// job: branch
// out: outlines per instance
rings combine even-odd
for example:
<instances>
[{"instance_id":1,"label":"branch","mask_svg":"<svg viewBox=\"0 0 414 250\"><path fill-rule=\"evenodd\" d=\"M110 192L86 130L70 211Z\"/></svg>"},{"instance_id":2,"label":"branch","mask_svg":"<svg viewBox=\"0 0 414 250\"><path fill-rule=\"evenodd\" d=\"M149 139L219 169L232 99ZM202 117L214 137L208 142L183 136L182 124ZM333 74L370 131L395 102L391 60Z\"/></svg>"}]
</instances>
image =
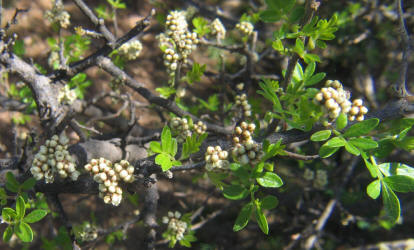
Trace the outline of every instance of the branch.
<instances>
[{"instance_id":1,"label":"branch","mask_svg":"<svg viewBox=\"0 0 414 250\"><path fill-rule=\"evenodd\" d=\"M396 90L399 97L404 97L411 96L407 89L406 82L407 78L408 62L409 55L410 57L411 49L410 38L407 30L406 27L403 15L402 2L402 0L396 0L397 4L397 9L400 27L399 28L402 41L403 51L403 55L402 59L400 72L400 76L397 83L394 85Z\"/></svg>"},{"instance_id":2,"label":"branch","mask_svg":"<svg viewBox=\"0 0 414 250\"><path fill-rule=\"evenodd\" d=\"M166 99L159 97L155 95L146 88L144 86L142 83L140 83L131 77L124 71L117 67L108 57L99 56L97 59L98 66L105 70L114 77L118 78L125 82L126 85L131 88L137 92L146 99L150 103L158 105L175 114L182 117L185 116L189 116L196 122L201 120L190 113L179 108L173 100ZM208 130L218 133L228 135L232 133L231 129L222 127L217 125L208 123L203 121L207 126Z\"/></svg>"},{"instance_id":3,"label":"branch","mask_svg":"<svg viewBox=\"0 0 414 250\"><path fill-rule=\"evenodd\" d=\"M0 63L13 73L16 73L23 81L27 83L33 92L40 118L43 123L48 127L50 132L53 133L58 129L57 127L61 124L65 117L67 112L60 104L57 99L59 89L59 85L52 85L49 78L37 72L35 68L24 61L14 54L4 50L5 51L0 51ZM0 50L4 45L3 41L0 41Z\"/></svg>"}]
</instances>

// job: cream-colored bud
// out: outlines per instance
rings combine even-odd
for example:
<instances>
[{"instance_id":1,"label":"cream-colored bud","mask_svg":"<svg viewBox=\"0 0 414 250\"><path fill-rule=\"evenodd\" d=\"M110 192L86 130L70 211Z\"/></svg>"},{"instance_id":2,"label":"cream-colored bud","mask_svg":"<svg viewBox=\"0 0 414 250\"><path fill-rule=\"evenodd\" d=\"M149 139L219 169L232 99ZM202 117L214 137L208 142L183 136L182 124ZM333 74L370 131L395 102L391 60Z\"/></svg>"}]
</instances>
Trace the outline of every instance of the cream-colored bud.
<instances>
[{"instance_id":1,"label":"cream-colored bud","mask_svg":"<svg viewBox=\"0 0 414 250\"><path fill-rule=\"evenodd\" d=\"M103 199L104 203L108 203L107 204L111 202L111 197L109 195L105 195Z\"/></svg>"},{"instance_id":2,"label":"cream-colored bud","mask_svg":"<svg viewBox=\"0 0 414 250\"><path fill-rule=\"evenodd\" d=\"M242 165L248 164L249 163L249 159L247 155L246 154L242 154L244 155L241 155L240 160L239 160Z\"/></svg>"},{"instance_id":3,"label":"cream-colored bud","mask_svg":"<svg viewBox=\"0 0 414 250\"><path fill-rule=\"evenodd\" d=\"M99 167L96 165L95 164L92 168L92 172L96 174L100 172Z\"/></svg>"},{"instance_id":4,"label":"cream-colored bud","mask_svg":"<svg viewBox=\"0 0 414 250\"><path fill-rule=\"evenodd\" d=\"M358 106L362 106L363 102L361 99L356 99L353 101L353 105Z\"/></svg>"},{"instance_id":5,"label":"cream-colored bud","mask_svg":"<svg viewBox=\"0 0 414 250\"><path fill-rule=\"evenodd\" d=\"M87 163L84 167L84 169L89 172L92 170L92 165L88 163L88 165Z\"/></svg>"},{"instance_id":6,"label":"cream-colored bud","mask_svg":"<svg viewBox=\"0 0 414 250\"><path fill-rule=\"evenodd\" d=\"M134 166L128 166L127 171L131 176L133 174L135 169Z\"/></svg>"},{"instance_id":7,"label":"cream-colored bud","mask_svg":"<svg viewBox=\"0 0 414 250\"><path fill-rule=\"evenodd\" d=\"M112 193L115 193L116 189L117 188L113 185L112 185L108 187L108 191Z\"/></svg>"},{"instance_id":8,"label":"cream-colored bud","mask_svg":"<svg viewBox=\"0 0 414 250\"><path fill-rule=\"evenodd\" d=\"M210 146L209 146L206 151L207 151L208 154L213 154L215 150L214 147Z\"/></svg>"},{"instance_id":9,"label":"cream-colored bud","mask_svg":"<svg viewBox=\"0 0 414 250\"><path fill-rule=\"evenodd\" d=\"M122 170L119 174L122 179L126 178L128 176L128 172L126 170Z\"/></svg>"}]
</instances>

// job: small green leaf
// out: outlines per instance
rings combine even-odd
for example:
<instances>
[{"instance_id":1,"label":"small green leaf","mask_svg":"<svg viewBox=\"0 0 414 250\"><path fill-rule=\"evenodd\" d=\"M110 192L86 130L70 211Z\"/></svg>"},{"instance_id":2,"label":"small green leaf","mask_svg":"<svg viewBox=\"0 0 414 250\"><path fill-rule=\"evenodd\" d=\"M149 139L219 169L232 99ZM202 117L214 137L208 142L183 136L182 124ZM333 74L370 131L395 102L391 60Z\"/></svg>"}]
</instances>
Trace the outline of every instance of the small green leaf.
<instances>
[{"instance_id":1,"label":"small green leaf","mask_svg":"<svg viewBox=\"0 0 414 250\"><path fill-rule=\"evenodd\" d=\"M414 192L414 178L409 176L403 175L392 175L394 176L390 176L386 177L383 179L386 184L393 190L397 192L404 192L402 193L410 192Z\"/></svg>"},{"instance_id":2,"label":"small green leaf","mask_svg":"<svg viewBox=\"0 0 414 250\"><path fill-rule=\"evenodd\" d=\"M367 186L367 194L373 199L377 199L379 197L381 190L381 184L379 180L378 179L373 181Z\"/></svg>"},{"instance_id":3,"label":"small green leaf","mask_svg":"<svg viewBox=\"0 0 414 250\"><path fill-rule=\"evenodd\" d=\"M305 8L302 6L296 6L292 11L289 17L289 22L292 23L296 23L303 17L305 12Z\"/></svg>"},{"instance_id":4,"label":"small green leaf","mask_svg":"<svg viewBox=\"0 0 414 250\"><path fill-rule=\"evenodd\" d=\"M33 233L31 228L28 224L24 222L20 222L20 223L15 224L14 231L18 237L18 238L24 242L31 242L33 239Z\"/></svg>"},{"instance_id":5,"label":"small green leaf","mask_svg":"<svg viewBox=\"0 0 414 250\"><path fill-rule=\"evenodd\" d=\"M244 198L248 195L249 191L245 188L239 185L232 185L224 187L223 192L223 196L227 198L228 199L235 200L239 200Z\"/></svg>"},{"instance_id":6,"label":"small green leaf","mask_svg":"<svg viewBox=\"0 0 414 250\"><path fill-rule=\"evenodd\" d=\"M3 234L3 240L5 243L9 242L13 234L13 227L10 225L8 225Z\"/></svg>"},{"instance_id":7,"label":"small green leaf","mask_svg":"<svg viewBox=\"0 0 414 250\"><path fill-rule=\"evenodd\" d=\"M375 118L370 119L360 122L355 124L348 128L344 135L346 137L356 137L368 134L368 133L376 127L379 123L379 119Z\"/></svg>"},{"instance_id":8,"label":"small green leaf","mask_svg":"<svg viewBox=\"0 0 414 250\"><path fill-rule=\"evenodd\" d=\"M10 191L16 193L18 192L20 184L19 183L11 172L7 172L6 175L6 188Z\"/></svg>"},{"instance_id":9,"label":"small green leaf","mask_svg":"<svg viewBox=\"0 0 414 250\"><path fill-rule=\"evenodd\" d=\"M393 223L394 223L399 220L401 210L400 205L399 199L398 198L392 190L385 182L382 182L382 196L384 204L384 208L389 221Z\"/></svg>"},{"instance_id":10,"label":"small green leaf","mask_svg":"<svg viewBox=\"0 0 414 250\"><path fill-rule=\"evenodd\" d=\"M47 211L43 209L36 209L31 212L25 217L23 221L27 223L34 223L41 220L42 219L47 215Z\"/></svg>"},{"instance_id":11,"label":"small green leaf","mask_svg":"<svg viewBox=\"0 0 414 250\"><path fill-rule=\"evenodd\" d=\"M305 81L309 79L314 73L315 72L316 64L315 62L311 62L305 69L304 74L304 79Z\"/></svg>"},{"instance_id":12,"label":"small green leaf","mask_svg":"<svg viewBox=\"0 0 414 250\"><path fill-rule=\"evenodd\" d=\"M283 185L283 181L282 180L277 174L270 172L266 172L260 177L256 178L257 182L262 186L264 187L277 188L282 186Z\"/></svg>"},{"instance_id":13,"label":"small green leaf","mask_svg":"<svg viewBox=\"0 0 414 250\"><path fill-rule=\"evenodd\" d=\"M340 149L339 147L332 148L332 147L327 146L323 145L319 150L319 154L322 158L326 158L330 156Z\"/></svg>"},{"instance_id":14,"label":"small green leaf","mask_svg":"<svg viewBox=\"0 0 414 250\"><path fill-rule=\"evenodd\" d=\"M281 52L284 51L284 47L282 41L280 39L276 39L276 40L272 42L272 48L277 51Z\"/></svg>"},{"instance_id":15,"label":"small green leaf","mask_svg":"<svg viewBox=\"0 0 414 250\"><path fill-rule=\"evenodd\" d=\"M253 203L251 202L249 203L247 203L240 211L236 219L235 223L233 227L233 231L239 231L243 229L248 223L253 209Z\"/></svg>"},{"instance_id":16,"label":"small green leaf","mask_svg":"<svg viewBox=\"0 0 414 250\"><path fill-rule=\"evenodd\" d=\"M339 131L340 130L344 129L347 125L348 124L347 115L343 113L341 113L338 117L336 121L336 127Z\"/></svg>"},{"instance_id":17,"label":"small green leaf","mask_svg":"<svg viewBox=\"0 0 414 250\"><path fill-rule=\"evenodd\" d=\"M279 202L277 198L278 197L276 197L272 195L266 195L261 201L261 205L262 209L266 209L269 210L273 209L277 206Z\"/></svg>"},{"instance_id":18,"label":"small green leaf","mask_svg":"<svg viewBox=\"0 0 414 250\"><path fill-rule=\"evenodd\" d=\"M406 136L408 137L404 137L404 139L403 139L396 144L399 147L404 149L405 150L409 151L414 149L414 136Z\"/></svg>"},{"instance_id":19,"label":"small green leaf","mask_svg":"<svg viewBox=\"0 0 414 250\"><path fill-rule=\"evenodd\" d=\"M345 146L346 142L347 141L342 138L338 137L334 137L332 138L325 143L324 146L331 147L331 148L335 148Z\"/></svg>"},{"instance_id":20,"label":"small green leaf","mask_svg":"<svg viewBox=\"0 0 414 250\"><path fill-rule=\"evenodd\" d=\"M2 216L3 220L9 223L10 223L16 219L17 215L15 210L11 208L7 207L6 207L2 209Z\"/></svg>"},{"instance_id":21,"label":"small green leaf","mask_svg":"<svg viewBox=\"0 0 414 250\"><path fill-rule=\"evenodd\" d=\"M23 218L25 214L25 204L24 199L20 196L19 195L16 201L16 213L19 219L23 219Z\"/></svg>"},{"instance_id":22,"label":"small green leaf","mask_svg":"<svg viewBox=\"0 0 414 250\"><path fill-rule=\"evenodd\" d=\"M360 154L360 152L358 148L357 148L352 144L348 142L345 145L345 149L350 153L354 155L359 156Z\"/></svg>"},{"instance_id":23,"label":"small green leaf","mask_svg":"<svg viewBox=\"0 0 414 250\"><path fill-rule=\"evenodd\" d=\"M319 56L315 54L308 53L304 55L303 58L306 64L307 63L315 62L319 62L321 61Z\"/></svg>"},{"instance_id":24,"label":"small green leaf","mask_svg":"<svg viewBox=\"0 0 414 250\"><path fill-rule=\"evenodd\" d=\"M322 73L318 73L314 75L307 80L306 80L304 84L306 87L314 85L318 83L326 77L326 73L320 72ZM315 61L317 61L316 59Z\"/></svg>"},{"instance_id":25,"label":"small green leaf","mask_svg":"<svg viewBox=\"0 0 414 250\"><path fill-rule=\"evenodd\" d=\"M275 9L270 9L272 10L265 10L260 12L259 16L262 21L267 22L275 22L280 20L281 16L281 12L279 10Z\"/></svg>"},{"instance_id":26,"label":"small green leaf","mask_svg":"<svg viewBox=\"0 0 414 250\"><path fill-rule=\"evenodd\" d=\"M172 151L173 145L171 131L169 127L165 125L162 131L161 138L161 145L162 151L168 153Z\"/></svg>"},{"instance_id":27,"label":"small green leaf","mask_svg":"<svg viewBox=\"0 0 414 250\"><path fill-rule=\"evenodd\" d=\"M372 139L370 138L351 138L349 141L350 143L359 148L364 150L377 148L378 147L378 143Z\"/></svg>"},{"instance_id":28,"label":"small green leaf","mask_svg":"<svg viewBox=\"0 0 414 250\"><path fill-rule=\"evenodd\" d=\"M258 205L257 205L255 210L256 218L258 224L263 233L265 233L266 235L270 232L269 231L267 220L260 206Z\"/></svg>"},{"instance_id":29,"label":"small green leaf","mask_svg":"<svg viewBox=\"0 0 414 250\"><path fill-rule=\"evenodd\" d=\"M161 167L164 172L168 170L172 167L172 162L170 158L167 154L161 153L162 154L158 154L155 159L155 163L161 166Z\"/></svg>"},{"instance_id":30,"label":"small green leaf","mask_svg":"<svg viewBox=\"0 0 414 250\"><path fill-rule=\"evenodd\" d=\"M155 141L151 141L149 145L150 146L150 150L155 153L162 153L162 151L161 144L159 142Z\"/></svg>"},{"instance_id":31,"label":"small green leaf","mask_svg":"<svg viewBox=\"0 0 414 250\"><path fill-rule=\"evenodd\" d=\"M313 141L322 141L326 140L331 136L331 132L333 131L330 130L324 130L316 132L313 134L312 135L310 139Z\"/></svg>"},{"instance_id":32,"label":"small green leaf","mask_svg":"<svg viewBox=\"0 0 414 250\"><path fill-rule=\"evenodd\" d=\"M21 186L21 188L25 191L27 191L31 189L35 186L36 182L36 181L33 177L29 177L31 178L26 179Z\"/></svg>"}]
</instances>

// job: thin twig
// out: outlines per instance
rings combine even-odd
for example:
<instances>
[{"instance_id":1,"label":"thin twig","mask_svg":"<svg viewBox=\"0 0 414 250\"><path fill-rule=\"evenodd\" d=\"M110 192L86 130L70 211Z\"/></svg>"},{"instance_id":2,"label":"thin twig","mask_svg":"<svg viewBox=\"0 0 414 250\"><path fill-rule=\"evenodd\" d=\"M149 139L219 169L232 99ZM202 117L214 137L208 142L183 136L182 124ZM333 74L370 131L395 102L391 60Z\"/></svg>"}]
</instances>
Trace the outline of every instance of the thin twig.
<instances>
[{"instance_id":1,"label":"thin twig","mask_svg":"<svg viewBox=\"0 0 414 250\"><path fill-rule=\"evenodd\" d=\"M395 90L396 90L399 97L403 98L412 95L408 92L407 88L406 83L407 78L408 62L409 55L410 57L411 49L410 38L406 27L403 14L404 15L402 7L402 0L396 0L397 4L399 23L400 27L399 28L402 41L403 53L399 78L397 83L395 86Z\"/></svg>"}]
</instances>

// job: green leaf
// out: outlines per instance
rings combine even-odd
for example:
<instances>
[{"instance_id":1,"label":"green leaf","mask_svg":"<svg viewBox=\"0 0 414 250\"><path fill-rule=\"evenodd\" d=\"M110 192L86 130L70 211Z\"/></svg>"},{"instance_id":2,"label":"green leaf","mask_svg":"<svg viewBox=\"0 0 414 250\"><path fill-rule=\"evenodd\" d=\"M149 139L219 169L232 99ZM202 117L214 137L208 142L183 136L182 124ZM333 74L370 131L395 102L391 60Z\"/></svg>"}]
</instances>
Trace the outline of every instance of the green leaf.
<instances>
[{"instance_id":1,"label":"green leaf","mask_svg":"<svg viewBox=\"0 0 414 250\"><path fill-rule=\"evenodd\" d=\"M19 39L17 40L15 40L13 47L13 51L17 56L22 57L25 53L24 41Z\"/></svg>"},{"instance_id":2,"label":"green leaf","mask_svg":"<svg viewBox=\"0 0 414 250\"><path fill-rule=\"evenodd\" d=\"M260 177L256 178L256 180L260 185L264 187L277 188L282 186L283 185L283 181L282 180L277 174L270 172L266 172Z\"/></svg>"},{"instance_id":3,"label":"green leaf","mask_svg":"<svg viewBox=\"0 0 414 250\"><path fill-rule=\"evenodd\" d=\"M383 179L386 184L393 190L397 192L404 192L402 193L410 192L414 192L414 178L409 176L403 175L392 175L394 176L390 176L386 177Z\"/></svg>"},{"instance_id":4,"label":"green leaf","mask_svg":"<svg viewBox=\"0 0 414 250\"><path fill-rule=\"evenodd\" d=\"M336 147L334 148L327 146L323 145L319 150L319 154L322 158L326 158L330 156L340 149L340 147Z\"/></svg>"},{"instance_id":5,"label":"green leaf","mask_svg":"<svg viewBox=\"0 0 414 250\"><path fill-rule=\"evenodd\" d=\"M25 214L25 204L24 199L20 196L19 195L16 201L16 210L17 218L19 219L23 219L23 218Z\"/></svg>"},{"instance_id":6,"label":"green leaf","mask_svg":"<svg viewBox=\"0 0 414 250\"><path fill-rule=\"evenodd\" d=\"M364 150L377 148L378 147L378 143L372 139L370 138L351 138L349 141L350 143L359 148Z\"/></svg>"},{"instance_id":7,"label":"green leaf","mask_svg":"<svg viewBox=\"0 0 414 250\"><path fill-rule=\"evenodd\" d=\"M341 113L338 117L336 121L336 127L339 131L340 130L344 129L347 125L348 124L347 115L343 113Z\"/></svg>"},{"instance_id":8,"label":"green leaf","mask_svg":"<svg viewBox=\"0 0 414 250\"><path fill-rule=\"evenodd\" d=\"M36 182L36 181L33 177L29 177L31 178L26 179L21 186L21 188L25 191L27 191L31 189L35 186Z\"/></svg>"},{"instance_id":9,"label":"green leaf","mask_svg":"<svg viewBox=\"0 0 414 250\"><path fill-rule=\"evenodd\" d=\"M305 63L309 63L313 62L317 61L315 62L319 62L321 61L319 56L315 54L308 53L303 56L301 57L304 59Z\"/></svg>"},{"instance_id":10,"label":"green leaf","mask_svg":"<svg viewBox=\"0 0 414 250\"><path fill-rule=\"evenodd\" d=\"M378 174L377 171L377 167L370 162L367 155L363 152L362 151L361 155L364 160L366 166L370 173L373 178L377 178Z\"/></svg>"},{"instance_id":11,"label":"green leaf","mask_svg":"<svg viewBox=\"0 0 414 250\"><path fill-rule=\"evenodd\" d=\"M257 203L256 207L255 212L257 222L259 226L263 233L267 234L266 235L270 232L269 231L267 220L260 206Z\"/></svg>"},{"instance_id":12,"label":"green leaf","mask_svg":"<svg viewBox=\"0 0 414 250\"><path fill-rule=\"evenodd\" d=\"M158 154L155 158L155 163L161 166L161 167L164 172L168 170L172 167L172 162L169 155L162 153L160 154Z\"/></svg>"},{"instance_id":13,"label":"green leaf","mask_svg":"<svg viewBox=\"0 0 414 250\"><path fill-rule=\"evenodd\" d=\"M14 230L15 234L19 237L18 238L24 242L32 242L33 238L33 232L31 228L28 224L24 222L20 222L15 225Z\"/></svg>"},{"instance_id":14,"label":"green leaf","mask_svg":"<svg viewBox=\"0 0 414 250\"><path fill-rule=\"evenodd\" d=\"M161 146L161 144L159 142L155 141L151 141L149 145L150 146L150 150L155 153L161 153L163 152Z\"/></svg>"},{"instance_id":15,"label":"green leaf","mask_svg":"<svg viewBox=\"0 0 414 250\"><path fill-rule=\"evenodd\" d=\"M194 32L195 32L201 37L205 35L206 34L210 33L211 30L210 29L208 23L208 21L202 17L195 17L197 18L193 18L192 22L194 26Z\"/></svg>"},{"instance_id":16,"label":"green leaf","mask_svg":"<svg viewBox=\"0 0 414 250\"><path fill-rule=\"evenodd\" d=\"M289 22L291 23L295 23L299 22L299 20L303 17L305 12L305 8L302 6L296 6L292 11L289 17Z\"/></svg>"},{"instance_id":17,"label":"green leaf","mask_svg":"<svg viewBox=\"0 0 414 250\"><path fill-rule=\"evenodd\" d=\"M244 199L249 193L249 191L245 188L239 185L232 185L224 187L223 192L223 196L227 198L227 199L236 200Z\"/></svg>"},{"instance_id":18,"label":"green leaf","mask_svg":"<svg viewBox=\"0 0 414 250\"><path fill-rule=\"evenodd\" d=\"M279 202L277 198L278 197L276 197L272 195L266 195L261 201L261 205L262 209L266 209L269 210L273 209L277 206Z\"/></svg>"},{"instance_id":19,"label":"green leaf","mask_svg":"<svg viewBox=\"0 0 414 250\"><path fill-rule=\"evenodd\" d=\"M408 137L404 137L404 139L403 139L396 144L399 147L404 149L405 150L409 151L414 149L414 136L406 136Z\"/></svg>"},{"instance_id":20,"label":"green leaf","mask_svg":"<svg viewBox=\"0 0 414 250\"><path fill-rule=\"evenodd\" d=\"M47 215L47 211L43 209L36 209L29 213L23 220L24 222L29 223L34 223L41 220L42 219Z\"/></svg>"},{"instance_id":21,"label":"green leaf","mask_svg":"<svg viewBox=\"0 0 414 250\"><path fill-rule=\"evenodd\" d=\"M161 147L163 152L170 153L173 151L173 144L171 132L170 128L166 125L163 129L162 131L161 138Z\"/></svg>"},{"instance_id":22,"label":"green leaf","mask_svg":"<svg viewBox=\"0 0 414 250\"><path fill-rule=\"evenodd\" d=\"M206 65L205 64L201 66L197 63L194 63L192 67L192 70L187 72L186 77L186 79L189 84L194 84L192 83L197 82L201 80L201 78L205 71L206 67Z\"/></svg>"},{"instance_id":23,"label":"green leaf","mask_svg":"<svg viewBox=\"0 0 414 250\"><path fill-rule=\"evenodd\" d=\"M167 86L169 87L160 87L155 89L156 91L160 93L161 96L165 98L169 98L172 94L176 93L176 92L175 88L171 87Z\"/></svg>"},{"instance_id":24,"label":"green leaf","mask_svg":"<svg viewBox=\"0 0 414 250\"><path fill-rule=\"evenodd\" d=\"M331 132L333 131L330 130L324 130L316 132L313 134L312 135L310 139L313 141L322 141L326 140L331 136Z\"/></svg>"},{"instance_id":25,"label":"green leaf","mask_svg":"<svg viewBox=\"0 0 414 250\"><path fill-rule=\"evenodd\" d=\"M236 219L235 223L233 227L233 231L239 231L243 229L248 223L253 210L253 203L251 202L249 202L241 209Z\"/></svg>"},{"instance_id":26,"label":"green leaf","mask_svg":"<svg viewBox=\"0 0 414 250\"><path fill-rule=\"evenodd\" d=\"M357 148L352 144L348 142L346 142L345 147L346 150L350 153L354 155L359 156L360 154L360 150Z\"/></svg>"},{"instance_id":27,"label":"green leaf","mask_svg":"<svg viewBox=\"0 0 414 250\"><path fill-rule=\"evenodd\" d=\"M342 138L338 137L334 137L332 138L325 143L324 146L331 147L331 148L335 148L345 146L346 142L347 141Z\"/></svg>"},{"instance_id":28,"label":"green leaf","mask_svg":"<svg viewBox=\"0 0 414 250\"><path fill-rule=\"evenodd\" d=\"M384 208L388 219L390 222L394 223L399 220L401 210L400 205L399 199L398 198L392 190L385 182L382 182L382 196L384 204Z\"/></svg>"},{"instance_id":29,"label":"green leaf","mask_svg":"<svg viewBox=\"0 0 414 250\"><path fill-rule=\"evenodd\" d=\"M6 175L6 189L7 189L12 192L16 193L20 190L19 189L20 184L19 183L11 172L7 172Z\"/></svg>"},{"instance_id":30,"label":"green leaf","mask_svg":"<svg viewBox=\"0 0 414 250\"><path fill-rule=\"evenodd\" d=\"M284 51L284 47L282 41L280 39L276 39L276 40L272 42L272 48L277 51L282 52Z\"/></svg>"},{"instance_id":31,"label":"green leaf","mask_svg":"<svg viewBox=\"0 0 414 250\"><path fill-rule=\"evenodd\" d=\"M270 9L272 10L265 10L260 12L259 17L262 21L267 22L275 22L280 20L281 18L281 12L279 10L275 9Z\"/></svg>"},{"instance_id":32,"label":"green leaf","mask_svg":"<svg viewBox=\"0 0 414 250\"><path fill-rule=\"evenodd\" d=\"M8 225L3 234L3 240L5 243L9 242L12 236L14 231L13 232L13 227L10 225Z\"/></svg>"},{"instance_id":33,"label":"green leaf","mask_svg":"<svg viewBox=\"0 0 414 250\"><path fill-rule=\"evenodd\" d=\"M368 133L376 127L379 123L379 119L375 118L370 119L360 122L355 124L348 128L344 135L346 137L356 137L368 134Z\"/></svg>"},{"instance_id":34,"label":"green leaf","mask_svg":"<svg viewBox=\"0 0 414 250\"><path fill-rule=\"evenodd\" d=\"M7 207L6 207L2 209L2 216L3 220L9 223L14 222L12 221L16 220L17 215L14 209Z\"/></svg>"},{"instance_id":35,"label":"green leaf","mask_svg":"<svg viewBox=\"0 0 414 250\"><path fill-rule=\"evenodd\" d=\"M379 197L381 190L381 183L378 179L373 181L367 186L367 194L373 199L377 199Z\"/></svg>"},{"instance_id":36,"label":"green leaf","mask_svg":"<svg viewBox=\"0 0 414 250\"><path fill-rule=\"evenodd\" d=\"M311 62L305 69L304 74L304 79L305 81L309 79L314 73L315 72L316 64L315 62Z\"/></svg>"}]
</instances>

